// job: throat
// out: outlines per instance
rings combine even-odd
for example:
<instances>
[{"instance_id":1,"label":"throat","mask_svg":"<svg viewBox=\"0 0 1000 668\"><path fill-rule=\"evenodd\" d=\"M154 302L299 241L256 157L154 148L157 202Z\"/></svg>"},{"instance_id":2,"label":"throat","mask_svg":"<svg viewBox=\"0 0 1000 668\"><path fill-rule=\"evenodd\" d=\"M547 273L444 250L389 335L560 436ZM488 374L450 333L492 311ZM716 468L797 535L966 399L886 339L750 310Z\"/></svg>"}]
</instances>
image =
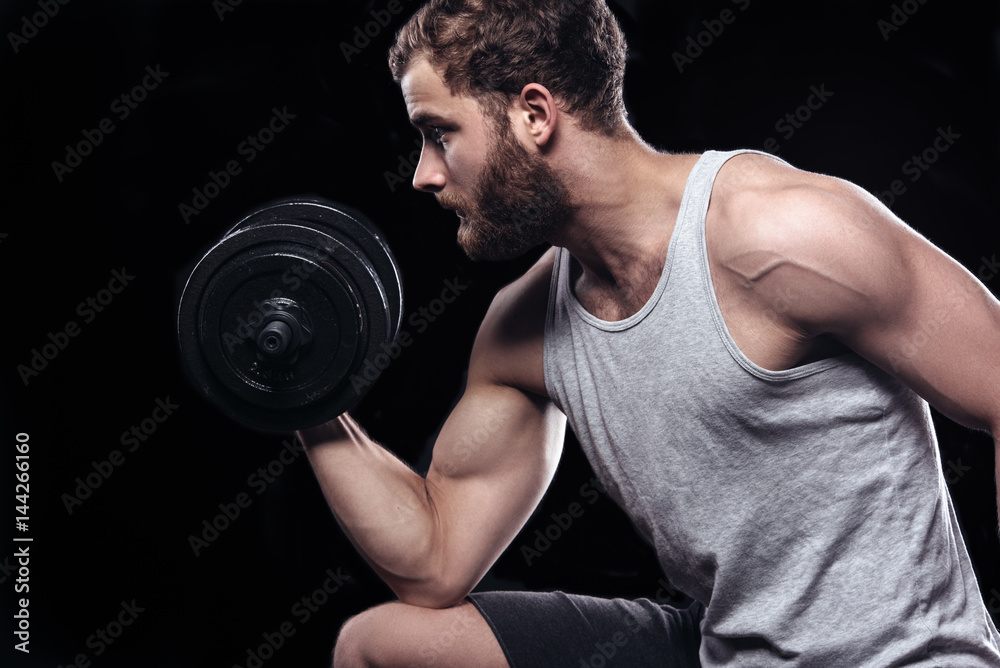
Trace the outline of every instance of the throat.
<instances>
[{"instance_id":1,"label":"throat","mask_svg":"<svg viewBox=\"0 0 1000 668\"><path fill-rule=\"evenodd\" d=\"M609 321L620 321L638 313L652 297L660 280L664 268L666 252L661 256L634 267L628 273L616 277L611 275L601 276L584 271L576 260L572 260L570 278L573 294L588 313L602 320Z\"/></svg>"}]
</instances>

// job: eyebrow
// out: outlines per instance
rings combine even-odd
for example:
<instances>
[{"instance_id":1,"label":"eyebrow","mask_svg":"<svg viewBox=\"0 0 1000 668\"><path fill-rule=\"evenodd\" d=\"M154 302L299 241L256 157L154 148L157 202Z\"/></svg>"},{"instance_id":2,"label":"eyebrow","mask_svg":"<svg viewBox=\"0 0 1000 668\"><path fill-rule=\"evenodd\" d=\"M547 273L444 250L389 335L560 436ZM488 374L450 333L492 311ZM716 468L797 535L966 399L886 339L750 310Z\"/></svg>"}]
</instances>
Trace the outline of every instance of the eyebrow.
<instances>
[{"instance_id":1,"label":"eyebrow","mask_svg":"<svg viewBox=\"0 0 1000 668\"><path fill-rule=\"evenodd\" d=\"M431 113L419 113L410 120L411 124L416 127L429 127L429 126L446 124L446 121L441 117Z\"/></svg>"}]
</instances>

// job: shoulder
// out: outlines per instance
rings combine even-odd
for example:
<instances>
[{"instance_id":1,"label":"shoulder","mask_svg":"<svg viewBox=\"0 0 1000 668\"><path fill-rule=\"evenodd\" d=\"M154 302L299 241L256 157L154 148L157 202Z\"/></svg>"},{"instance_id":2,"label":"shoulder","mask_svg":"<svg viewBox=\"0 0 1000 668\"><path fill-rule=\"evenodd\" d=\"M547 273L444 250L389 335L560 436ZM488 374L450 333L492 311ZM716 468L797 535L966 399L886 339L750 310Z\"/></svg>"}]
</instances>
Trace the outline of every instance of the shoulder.
<instances>
[{"instance_id":1,"label":"shoulder","mask_svg":"<svg viewBox=\"0 0 1000 668\"><path fill-rule=\"evenodd\" d=\"M720 215L717 219L729 233L744 241L764 240L772 244L803 242L807 243L831 234L871 232L875 227L898 224L898 220L872 195L858 186L838 177L801 170L771 157L757 154L743 154L728 161L720 171L712 197Z\"/></svg>"},{"instance_id":2,"label":"shoulder","mask_svg":"<svg viewBox=\"0 0 1000 668\"><path fill-rule=\"evenodd\" d=\"M470 373L495 384L512 386L539 395L545 395L543 363L543 339L548 302L549 290L557 249L551 247L526 273L497 293L481 325L473 350Z\"/></svg>"},{"instance_id":3,"label":"shoulder","mask_svg":"<svg viewBox=\"0 0 1000 668\"><path fill-rule=\"evenodd\" d=\"M892 278L910 273L914 248L926 242L869 193L844 179L801 170L768 156L749 154L734 157L720 171L712 202L715 208L706 224L710 255L717 268L739 278L743 285L765 299L797 306L785 309L802 329L813 334L832 331L838 322L873 307L873 303L897 296L905 288Z\"/></svg>"}]
</instances>

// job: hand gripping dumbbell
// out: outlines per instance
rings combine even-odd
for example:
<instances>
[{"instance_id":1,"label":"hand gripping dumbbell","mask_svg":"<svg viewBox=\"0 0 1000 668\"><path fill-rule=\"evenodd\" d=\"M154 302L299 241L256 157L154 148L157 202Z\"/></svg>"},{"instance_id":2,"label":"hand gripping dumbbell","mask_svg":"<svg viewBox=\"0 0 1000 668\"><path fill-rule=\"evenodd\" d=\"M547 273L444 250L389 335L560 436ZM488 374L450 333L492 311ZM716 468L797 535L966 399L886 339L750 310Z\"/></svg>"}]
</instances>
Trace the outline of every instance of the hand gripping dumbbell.
<instances>
[{"instance_id":1,"label":"hand gripping dumbbell","mask_svg":"<svg viewBox=\"0 0 1000 668\"><path fill-rule=\"evenodd\" d=\"M196 388L227 415L250 428L279 432L317 425L354 407L363 396L350 379L393 343L398 332L402 308L402 290L399 269L381 233L359 211L318 198L292 198L265 205L243 218L199 261L187 281L178 308L178 337L183 365Z\"/></svg>"}]
</instances>

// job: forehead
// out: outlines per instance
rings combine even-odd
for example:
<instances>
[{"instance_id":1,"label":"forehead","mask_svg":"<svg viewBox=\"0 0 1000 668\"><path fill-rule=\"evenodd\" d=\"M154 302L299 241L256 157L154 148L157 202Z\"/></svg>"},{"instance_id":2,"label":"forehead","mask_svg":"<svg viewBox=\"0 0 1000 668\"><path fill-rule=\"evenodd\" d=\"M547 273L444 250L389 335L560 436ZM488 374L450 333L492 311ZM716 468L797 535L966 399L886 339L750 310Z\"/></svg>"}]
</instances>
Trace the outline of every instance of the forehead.
<instances>
[{"instance_id":1,"label":"forehead","mask_svg":"<svg viewBox=\"0 0 1000 668\"><path fill-rule=\"evenodd\" d=\"M401 81L401 89L411 122L417 125L426 125L445 121L454 122L482 116L482 111L476 101L469 96L453 94L438 72L426 58L418 58L408 68Z\"/></svg>"}]
</instances>

